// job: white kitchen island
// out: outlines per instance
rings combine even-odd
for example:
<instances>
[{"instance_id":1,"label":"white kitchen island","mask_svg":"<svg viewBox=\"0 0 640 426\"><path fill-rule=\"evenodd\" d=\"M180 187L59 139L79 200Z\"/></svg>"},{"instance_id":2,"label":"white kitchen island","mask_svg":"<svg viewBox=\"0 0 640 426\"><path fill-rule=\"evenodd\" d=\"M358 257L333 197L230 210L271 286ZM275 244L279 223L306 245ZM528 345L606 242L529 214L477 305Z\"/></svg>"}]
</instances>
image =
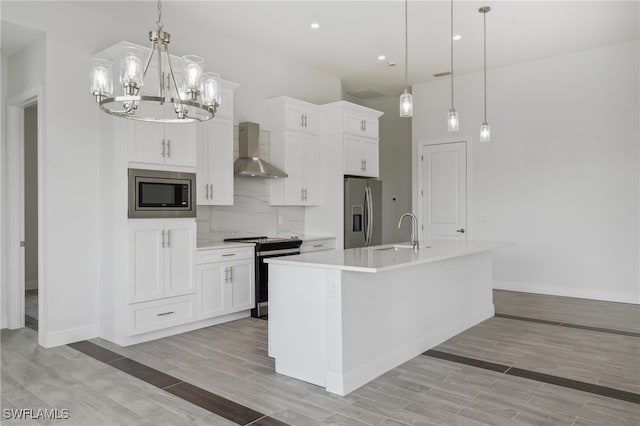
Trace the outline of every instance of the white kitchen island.
<instances>
[{"instance_id":1,"label":"white kitchen island","mask_svg":"<svg viewBox=\"0 0 640 426\"><path fill-rule=\"evenodd\" d=\"M299 255L268 259L269 267L269 355L275 358L276 372L324 387L330 392L345 395L393 368L493 315L491 250L511 245L507 243L468 241L442 241L433 243L431 248L422 248L416 252L409 248L386 246L316 252Z\"/></svg>"}]
</instances>

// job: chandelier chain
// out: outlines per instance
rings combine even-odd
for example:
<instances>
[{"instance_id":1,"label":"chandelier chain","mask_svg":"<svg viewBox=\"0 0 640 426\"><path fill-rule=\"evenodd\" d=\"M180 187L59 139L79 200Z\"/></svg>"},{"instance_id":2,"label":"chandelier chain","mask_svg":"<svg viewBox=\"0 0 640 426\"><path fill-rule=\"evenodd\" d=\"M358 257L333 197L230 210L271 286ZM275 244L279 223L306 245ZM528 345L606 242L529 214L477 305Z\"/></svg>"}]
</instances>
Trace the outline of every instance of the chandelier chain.
<instances>
[{"instance_id":1,"label":"chandelier chain","mask_svg":"<svg viewBox=\"0 0 640 426\"><path fill-rule=\"evenodd\" d=\"M162 7L161 0L158 0L157 3L158 19L156 23L157 27L159 32L162 32L163 28L162 15Z\"/></svg>"}]
</instances>

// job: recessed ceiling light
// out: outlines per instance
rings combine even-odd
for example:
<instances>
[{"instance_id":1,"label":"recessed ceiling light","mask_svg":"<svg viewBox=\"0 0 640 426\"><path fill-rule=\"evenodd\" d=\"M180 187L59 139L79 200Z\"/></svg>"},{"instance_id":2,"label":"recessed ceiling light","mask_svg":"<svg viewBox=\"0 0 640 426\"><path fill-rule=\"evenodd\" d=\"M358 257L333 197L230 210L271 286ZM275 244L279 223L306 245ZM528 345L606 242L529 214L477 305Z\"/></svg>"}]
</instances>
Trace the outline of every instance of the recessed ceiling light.
<instances>
[{"instance_id":1,"label":"recessed ceiling light","mask_svg":"<svg viewBox=\"0 0 640 426\"><path fill-rule=\"evenodd\" d=\"M456 34L454 35L453 35L452 39L455 41L461 40L462 36L460 34Z\"/></svg>"},{"instance_id":2,"label":"recessed ceiling light","mask_svg":"<svg viewBox=\"0 0 640 426\"><path fill-rule=\"evenodd\" d=\"M380 61L384 61L386 58L386 56L382 54L380 55L376 58Z\"/></svg>"},{"instance_id":3,"label":"recessed ceiling light","mask_svg":"<svg viewBox=\"0 0 640 426\"><path fill-rule=\"evenodd\" d=\"M318 22L312 22L310 25L310 29L315 30L319 29L320 26Z\"/></svg>"}]
</instances>

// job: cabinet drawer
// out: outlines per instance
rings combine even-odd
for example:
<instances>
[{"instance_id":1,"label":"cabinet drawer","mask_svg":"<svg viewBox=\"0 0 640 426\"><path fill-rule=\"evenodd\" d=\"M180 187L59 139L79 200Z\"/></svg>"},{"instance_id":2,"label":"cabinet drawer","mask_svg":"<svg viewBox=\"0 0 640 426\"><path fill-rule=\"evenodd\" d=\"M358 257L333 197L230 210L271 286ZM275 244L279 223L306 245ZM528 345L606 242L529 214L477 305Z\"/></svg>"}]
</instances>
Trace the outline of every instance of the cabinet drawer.
<instances>
[{"instance_id":1,"label":"cabinet drawer","mask_svg":"<svg viewBox=\"0 0 640 426\"><path fill-rule=\"evenodd\" d=\"M195 296L188 296L186 297L168 298L145 303L130 305L129 309L130 311L129 335L134 335L179 325L190 322L195 320Z\"/></svg>"},{"instance_id":2,"label":"cabinet drawer","mask_svg":"<svg viewBox=\"0 0 640 426\"><path fill-rule=\"evenodd\" d=\"M197 257L196 264L202 264L224 261L229 261L245 259L253 259L255 251L253 244L252 246L245 248L240 248L226 249L222 248L199 250L197 253Z\"/></svg>"},{"instance_id":3,"label":"cabinet drawer","mask_svg":"<svg viewBox=\"0 0 640 426\"><path fill-rule=\"evenodd\" d=\"M335 239L328 239L324 240L320 240L303 242L300 248L301 253L316 251L327 250L331 250L335 249Z\"/></svg>"}]
</instances>

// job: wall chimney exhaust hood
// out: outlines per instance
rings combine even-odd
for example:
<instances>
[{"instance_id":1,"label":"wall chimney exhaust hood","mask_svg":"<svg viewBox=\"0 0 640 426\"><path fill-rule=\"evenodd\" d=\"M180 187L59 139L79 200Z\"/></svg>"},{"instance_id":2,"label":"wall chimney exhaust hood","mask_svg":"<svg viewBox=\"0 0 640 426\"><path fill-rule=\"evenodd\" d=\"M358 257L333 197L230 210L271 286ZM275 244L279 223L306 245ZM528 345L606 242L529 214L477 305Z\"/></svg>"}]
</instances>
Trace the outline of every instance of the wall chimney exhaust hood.
<instances>
[{"instance_id":1,"label":"wall chimney exhaust hood","mask_svg":"<svg viewBox=\"0 0 640 426\"><path fill-rule=\"evenodd\" d=\"M266 179L283 178L288 176L285 172L265 161L259 158L259 125L256 123L244 122L239 124L239 157L234 163L234 175L241 177Z\"/></svg>"}]
</instances>

